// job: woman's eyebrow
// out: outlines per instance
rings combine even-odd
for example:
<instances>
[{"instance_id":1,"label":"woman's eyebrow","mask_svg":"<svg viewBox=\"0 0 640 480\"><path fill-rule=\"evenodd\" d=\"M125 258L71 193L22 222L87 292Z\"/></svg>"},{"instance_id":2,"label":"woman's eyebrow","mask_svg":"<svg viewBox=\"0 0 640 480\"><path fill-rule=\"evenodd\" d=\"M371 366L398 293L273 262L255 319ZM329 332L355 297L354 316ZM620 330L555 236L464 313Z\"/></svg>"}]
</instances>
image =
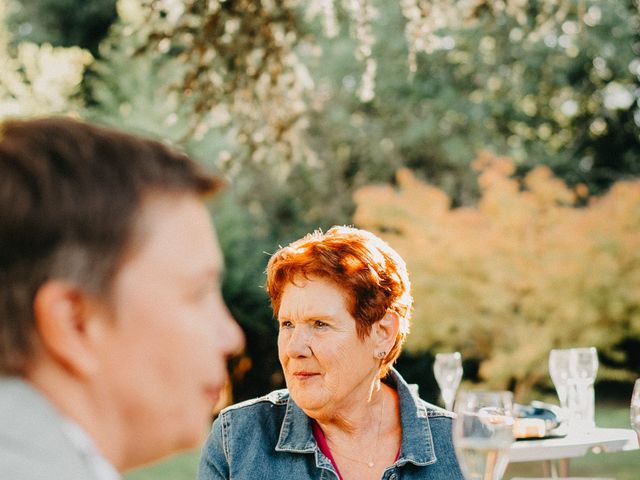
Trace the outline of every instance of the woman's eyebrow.
<instances>
[{"instance_id":1,"label":"woman's eyebrow","mask_svg":"<svg viewBox=\"0 0 640 480\"><path fill-rule=\"evenodd\" d=\"M298 319L298 321L309 322L319 320L329 320L333 319L333 316L326 314L310 314ZM283 321L292 321L292 318L287 315L282 316L278 316L276 320L280 322Z\"/></svg>"}]
</instances>

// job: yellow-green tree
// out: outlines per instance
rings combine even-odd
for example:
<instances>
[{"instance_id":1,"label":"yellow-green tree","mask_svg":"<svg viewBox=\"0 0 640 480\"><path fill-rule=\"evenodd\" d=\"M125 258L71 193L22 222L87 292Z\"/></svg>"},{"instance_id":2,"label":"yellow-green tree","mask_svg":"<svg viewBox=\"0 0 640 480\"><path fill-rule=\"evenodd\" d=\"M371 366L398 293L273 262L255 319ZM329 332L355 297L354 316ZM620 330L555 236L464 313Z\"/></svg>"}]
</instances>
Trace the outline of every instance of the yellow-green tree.
<instances>
[{"instance_id":1,"label":"yellow-green tree","mask_svg":"<svg viewBox=\"0 0 640 480\"><path fill-rule=\"evenodd\" d=\"M0 4L0 75L0 119L12 116L27 116L66 113L74 111L80 106L80 102L73 99L82 80L84 69L94 59L88 51L75 47L66 48L54 47L48 44L39 45L29 42L22 42L14 46L11 42L11 36L6 27L5 21L12 3L3 0Z\"/></svg>"},{"instance_id":2,"label":"yellow-green tree","mask_svg":"<svg viewBox=\"0 0 640 480\"><path fill-rule=\"evenodd\" d=\"M514 166L511 160L484 153L476 160L481 198L476 206L452 208L450 200L444 192L419 180L407 169L397 173L397 186L368 186L356 192L355 223L386 238L406 259L410 270L416 303L408 350L460 350L464 356L480 359L480 377L491 388L506 388L514 382L516 395L521 399L535 385L548 380L547 359L550 348L591 345L624 364L623 353L615 349L624 338L640 339L640 181L618 182L605 196L588 198L584 188L570 189L546 167L536 167L523 178L514 178ZM601 367L599 378L628 378L633 374L627 369L609 369Z\"/></svg>"}]
</instances>

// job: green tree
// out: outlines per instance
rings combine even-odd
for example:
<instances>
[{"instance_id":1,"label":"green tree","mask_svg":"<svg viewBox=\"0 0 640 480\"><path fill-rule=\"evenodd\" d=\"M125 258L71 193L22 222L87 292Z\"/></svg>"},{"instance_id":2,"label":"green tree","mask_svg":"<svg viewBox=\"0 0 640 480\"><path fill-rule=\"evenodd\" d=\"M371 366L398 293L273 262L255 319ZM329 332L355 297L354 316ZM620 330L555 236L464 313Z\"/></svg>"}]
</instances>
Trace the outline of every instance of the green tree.
<instances>
[{"instance_id":1,"label":"green tree","mask_svg":"<svg viewBox=\"0 0 640 480\"><path fill-rule=\"evenodd\" d=\"M633 106L606 110L602 90L612 83L628 91L634 79L632 11L613 2L599 2L599 18L591 3L572 3L559 10L544 1L532 6L547 11L493 10L486 3L451 20L452 2L435 2L437 8L416 13L411 5L416 2L362 2L363 11L344 8L341 2L119 2L120 19L102 47L105 58L92 71L89 97L94 99L89 114L182 143L189 150L231 177L233 186L217 215L229 273L224 294L248 334L248 356L235 367L244 380L235 382L238 399L265 391L282 380L275 358L275 330L262 285L267 253L317 227L349 222L354 208L351 192L373 181L390 181L395 170L405 164L432 180L458 203L471 204L479 193L470 162L485 144L514 156L520 172L530 169L539 161L550 164L572 182L588 181L594 190L634 171ZM607 179L590 178L576 146L603 141L582 128L603 114L608 120L620 117L624 127L607 131L628 140L615 142L627 156ZM606 52L604 38L624 47L616 57L606 56L613 75L596 83L573 72ZM545 99L569 103L563 107L571 113L585 102L596 105L584 118L562 114L563 103L551 105ZM587 46L576 57L571 46L585 38ZM615 23L619 27L614 36L607 33Z\"/></svg>"},{"instance_id":2,"label":"green tree","mask_svg":"<svg viewBox=\"0 0 640 480\"><path fill-rule=\"evenodd\" d=\"M242 397L260 393L279 382L275 360L275 334L262 285L267 253L314 228L349 222L354 208L351 192L371 182L389 182L398 168L406 165L444 190L457 204L472 204L479 194L470 162L485 145L514 158L520 174L543 162L571 184L586 182L594 192L603 191L617 179L638 174L638 113L637 8L630 2L579 0L563 2L540 0L534 2L474 0L470 2L403 0L399 2L328 0L118 0L118 19L99 48L100 61L92 65L84 81L86 116L155 135L179 144L231 178L233 185L217 215L230 274L224 293L249 334L249 355L236 368L246 379L236 385ZM114 2L65 2L22 0L22 20L13 23L19 39L27 34L56 43L81 42L91 48L89 22L81 20L83 5L111 9ZM42 20L58 18L63 10L71 23L64 29Z\"/></svg>"},{"instance_id":3,"label":"green tree","mask_svg":"<svg viewBox=\"0 0 640 480\"><path fill-rule=\"evenodd\" d=\"M321 165L309 166L305 164L287 165L287 176L278 168L267 168L260 162L246 162L232 154L234 131L224 122L217 127L198 131L198 135L188 136L192 112L189 98L185 99L174 87L183 71L178 63L172 61L170 52L150 52L135 54L139 39L121 32L129 24L116 24L111 30L109 41L102 46L104 57L92 65L84 86L92 101L84 113L85 117L161 138L170 143L180 145L209 166L222 172L231 179L228 191L218 200L213 212L225 259L225 275L223 294L232 312L242 325L247 335L247 351L233 365L235 399L247 398L283 385L277 358L275 337L277 330L263 286L265 268L270 252L315 228L328 226L334 221L349 221L350 213L326 186L333 181L332 173L324 170ZM125 16L137 15L136 9L122 12ZM342 196L350 201L350 194L346 189Z\"/></svg>"},{"instance_id":4,"label":"green tree","mask_svg":"<svg viewBox=\"0 0 640 480\"><path fill-rule=\"evenodd\" d=\"M191 132L198 133L223 126L231 134L230 151L235 158L277 169L285 177L295 163L328 165L339 157L349 184L365 166L387 177L401 163L447 183L462 202L473 181L468 165L484 145L513 157L523 172L540 162L549 165L571 183L586 182L595 190L605 190L614 180L639 173L637 93L638 82L637 33L638 9L631 2L578 0L559 3L551 0L494 2L480 0L469 2L406 0L401 2L275 1L124 1L140 18L131 31L140 37L141 50L172 52L183 71L179 85L192 105Z\"/></svg>"},{"instance_id":5,"label":"green tree","mask_svg":"<svg viewBox=\"0 0 640 480\"><path fill-rule=\"evenodd\" d=\"M10 22L13 27L16 42L29 41L37 44L48 43L53 45L66 47L77 46L88 50L96 57L98 53L98 45L106 35L110 26L117 19L115 5L117 0L16 0L17 7L10 18Z\"/></svg>"},{"instance_id":6,"label":"green tree","mask_svg":"<svg viewBox=\"0 0 640 480\"><path fill-rule=\"evenodd\" d=\"M0 3L0 63L3 67L0 71L0 119L12 116L28 116L50 114L71 113L80 109L83 105L78 95L85 68L93 59L89 52L78 47L65 48L52 46L48 44L39 45L29 42L23 42L13 45L12 36L7 27L6 20L15 4L9 1Z\"/></svg>"},{"instance_id":7,"label":"green tree","mask_svg":"<svg viewBox=\"0 0 640 480\"><path fill-rule=\"evenodd\" d=\"M606 190L614 181L640 175L640 111L638 105L640 66L637 30L638 8L630 2L609 1L556 2L553 10L549 2L503 2L528 6L526 12L491 11L485 6L464 24L441 19L439 30L430 24L443 8L456 8L456 2L434 2L431 10L403 16L394 1L379 5L380 13L374 32L374 55L378 60L375 97L365 105L353 100L358 77L351 60L352 42L346 33L335 40L322 42L324 53L311 75L328 98L310 126L314 147L320 156L341 154L347 157L354 173L368 168L384 170L388 176L399 166L408 166L452 194L455 202L470 203L477 196L474 174L468 165L485 146L512 157L522 174L542 162L571 184L586 183L594 193ZM408 79L407 42L400 33L411 25L416 48L412 77ZM458 11L456 16L464 20L464 11Z\"/></svg>"}]
</instances>

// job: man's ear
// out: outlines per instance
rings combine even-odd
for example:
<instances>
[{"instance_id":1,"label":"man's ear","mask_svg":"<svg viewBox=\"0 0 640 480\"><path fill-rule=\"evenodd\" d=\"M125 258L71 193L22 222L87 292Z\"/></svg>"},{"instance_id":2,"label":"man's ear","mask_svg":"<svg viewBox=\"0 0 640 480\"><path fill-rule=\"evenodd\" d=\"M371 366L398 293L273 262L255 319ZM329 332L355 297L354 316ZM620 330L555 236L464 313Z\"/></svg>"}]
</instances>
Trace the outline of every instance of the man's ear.
<instances>
[{"instance_id":1,"label":"man's ear","mask_svg":"<svg viewBox=\"0 0 640 480\"><path fill-rule=\"evenodd\" d=\"M95 343L100 332L98 323L104 322L104 318L98 318L96 300L89 296L72 283L61 280L50 280L43 284L36 293L34 304L34 313L37 332L43 349L46 355L63 368L78 376L89 376L97 367L97 361Z\"/></svg>"},{"instance_id":2,"label":"man's ear","mask_svg":"<svg viewBox=\"0 0 640 480\"><path fill-rule=\"evenodd\" d=\"M372 333L376 342L377 351L389 352L394 344L400 327L400 319L397 313L389 310L380 321L376 322L373 326Z\"/></svg>"}]
</instances>

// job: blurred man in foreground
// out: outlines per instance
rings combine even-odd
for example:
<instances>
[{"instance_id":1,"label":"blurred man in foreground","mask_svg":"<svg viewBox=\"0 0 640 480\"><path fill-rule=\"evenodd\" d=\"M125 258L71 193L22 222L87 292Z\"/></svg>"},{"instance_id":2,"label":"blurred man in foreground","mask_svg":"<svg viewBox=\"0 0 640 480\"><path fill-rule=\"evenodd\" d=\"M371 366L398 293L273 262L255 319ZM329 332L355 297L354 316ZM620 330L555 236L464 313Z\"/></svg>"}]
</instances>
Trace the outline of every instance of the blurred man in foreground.
<instances>
[{"instance_id":1,"label":"blurred man in foreground","mask_svg":"<svg viewBox=\"0 0 640 480\"><path fill-rule=\"evenodd\" d=\"M63 118L53 118L0 123L0 479L105 480L119 478L119 472L159 459L172 452L198 445L207 429L211 409L220 394L226 375L226 358L242 347L244 337L223 303L219 284L223 261L203 198L219 189L220 181L200 170L189 158L153 141Z\"/></svg>"}]
</instances>

